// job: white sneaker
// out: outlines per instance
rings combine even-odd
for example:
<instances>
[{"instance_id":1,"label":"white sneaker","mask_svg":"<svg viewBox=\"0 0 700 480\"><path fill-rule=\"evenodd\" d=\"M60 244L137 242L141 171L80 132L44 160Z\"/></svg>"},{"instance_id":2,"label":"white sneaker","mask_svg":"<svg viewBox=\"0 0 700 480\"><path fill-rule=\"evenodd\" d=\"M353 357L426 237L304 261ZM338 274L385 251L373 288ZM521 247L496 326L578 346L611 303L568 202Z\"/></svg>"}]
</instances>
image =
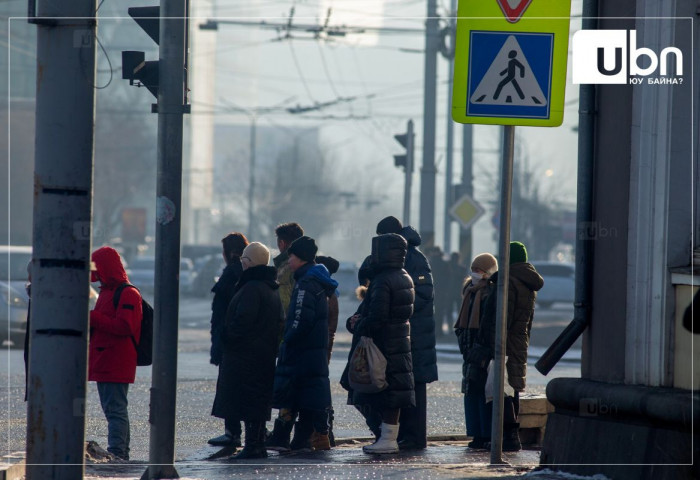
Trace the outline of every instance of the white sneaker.
<instances>
[{"instance_id":1,"label":"white sneaker","mask_svg":"<svg viewBox=\"0 0 700 480\"><path fill-rule=\"evenodd\" d=\"M363 452L370 454L390 454L399 452L399 447L397 442L397 438L399 429L399 425L393 425L382 423L381 426L381 434L379 439L374 444L363 447Z\"/></svg>"}]
</instances>

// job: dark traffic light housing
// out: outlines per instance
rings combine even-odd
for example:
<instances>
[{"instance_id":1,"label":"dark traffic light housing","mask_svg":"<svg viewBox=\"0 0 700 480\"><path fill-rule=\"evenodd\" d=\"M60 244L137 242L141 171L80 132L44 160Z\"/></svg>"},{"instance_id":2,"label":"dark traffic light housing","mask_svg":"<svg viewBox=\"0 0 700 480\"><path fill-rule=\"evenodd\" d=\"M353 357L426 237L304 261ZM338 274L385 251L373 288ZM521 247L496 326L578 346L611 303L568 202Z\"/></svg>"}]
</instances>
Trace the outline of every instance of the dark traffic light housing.
<instances>
[{"instance_id":1,"label":"dark traffic light housing","mask_svg":"<svg viewBox=\"0 0 700 480\"><path fill-rule=\"evenodd\" d=\"M403 167L405 171L407 169L412 173L414 169L414 139L415 137L413 129L413 121L408 121L407 133L394 135L394 138L405 148L406 152L400 155L394 155L394 162L396 167Z\"/></svg>"},{"instance_id":2,"label":"dark traffic light housing","mask_svg":"<svg viewBox=\"0 0 700 480\"><path fill-rule=\"evenodd\" d=\"M145 52L139 51L122 51L122 78L129 80L131 85L144 86L158 99L159 74L159 61L145 61ZM129 14L145 32L154 40L156 44L159 44L160 10L160 6L151 6L147 7L132 7L127 10Z\"/></svg>"}]
</instances>

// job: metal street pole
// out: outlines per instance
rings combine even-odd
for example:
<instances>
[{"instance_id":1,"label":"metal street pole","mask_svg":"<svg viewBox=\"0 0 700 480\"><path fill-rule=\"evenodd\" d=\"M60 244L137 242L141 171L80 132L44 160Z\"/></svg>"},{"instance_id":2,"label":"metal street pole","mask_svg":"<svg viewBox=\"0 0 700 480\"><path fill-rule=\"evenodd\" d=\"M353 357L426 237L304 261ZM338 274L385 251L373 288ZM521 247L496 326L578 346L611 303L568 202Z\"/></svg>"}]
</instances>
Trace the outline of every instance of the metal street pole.
<instances>
[{"instance_id":1,"label":"metal street pole","mask_svg":"<svg viewBox=\"0 0 700 480\"><path fill-rule=\"evenodd\" d=\"M508 300L511 207L513 176L513 165L515 130L515 126L503 126L501 182L499 258L498 256L499 267L497 289L497 302L495 347L493 365L494 370L493 381L493 401L491 443L491 464L504 464L502 453L504 393L504 381Z\"/></svg>"},{"instance_id":2,"label":"metal street pole","mask_svg":"<svg viewBox=\"0 0 700 480\"><path fill-rule=\"evenodd\" d=\"M170 0L161 3L160 20L159 80L158 99L158 158L155 291L154 308L154 341L149 423L150 427L149 466L141 479L179 478L174 466L176 399L180 248L182 175L182 152L183 116L185 110L186 0Z\"/></svg>"},{"instance_id":3,"label":"metal street pole","mask_svg":"<svg viewBox=\"0 0 700 480\"><path fill-rule=\"evenodd\" d=\"M414 141L415 137L413 120L409 120L407 127L407 135L405 175L404 200L403 221L405 226L410 224L410 209L412 185L412 179L414 168Z\"/></svg>"},{"instance_id":4,"label":"metal street pole","mask_svg":"<svg viewBox=\"0 0 700 480\"><path fill-rule=\"evenodd\" d=\"M439 29L439 20L437 16L437 0L428 0L426 27L424 79L423 149L423 156L421 172L420 213L420 224L419 229L424 245L433 245L435 234L435 190L436 184L435 149L436 123L436 96Z\"/></svg>"},{"instance_id":5,"label":"metal street pole","mask_svg":"<svg viewBox=\"0 0 700 480\"><path fill-rule=\"evenodd\" d=\"M28 20L37 25L37 69L36 112L31 321L26 440L26 475L29 480L55 479L66 480L82 478L84 471L85 413L90 269L94 130L96 33L95 0L76 0L72 2L41 0L38 6L38 16Z\"/></svg>"},{"instance_id":6,"label":"metal street pole","mask_svg":"<svg viewBox=\"0 0 700 480\"><path fill-rule=\"evenodd\" d=\"M254 231L255 229L254 218L254 205L255 183L256 148L257 129L256 127L257 119L255 115L251 115L250 139L249 170L250 168L249 177L248 202L248 238L255 239Z\"/></svg>"},{"instance_id":7,"label":"metal street pole","mask_svg":"<svg viewBox=\"0 0 700 480\"><path fill-rule=\"evenodd\" d=\"M464 123L463 128L462 167L461 185L462 191L459 193L471 195L473 199L473 125ZM472 256L472 226L467 229L460 229L459 236L459 244L460 254L463 260L470 264Z\"/></svg>"},{"instance_id":8,"label":"metal street pole","mask_svg":"<svg viewBox=\"0 0 700 480\"><path fill-rule=\"evenodd\" d=\"M451 0L450 9L450 46L451 58L448 58L448 83L447 90L448 94L447 107L447 133L446 169L445 190L444 223L444 252L449 254L452 249L451 241L452 221L449 211L455 200L455 191L453 183L454 130L454 122L452 119L452 92L454 72L454 54L456 46L456 28L457 0Z\"/></svg>"}]
</instances>

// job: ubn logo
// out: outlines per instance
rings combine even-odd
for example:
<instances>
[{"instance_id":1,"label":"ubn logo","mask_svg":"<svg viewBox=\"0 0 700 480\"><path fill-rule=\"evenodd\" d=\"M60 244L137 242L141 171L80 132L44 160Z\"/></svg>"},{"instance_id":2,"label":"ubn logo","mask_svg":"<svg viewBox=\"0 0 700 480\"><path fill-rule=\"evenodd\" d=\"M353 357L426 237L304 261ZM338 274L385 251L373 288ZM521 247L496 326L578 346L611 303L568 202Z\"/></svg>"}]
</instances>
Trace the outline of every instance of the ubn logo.
<instances>
[{"instance_id":1,"label":"ubn logo","mask_svg":"<svg viewBox=\"0 0 700 480\"><path fill-rule=\"evenodd\" d=\"M637 48L637 30L580 30L574 34L572 43L573 55L573 84L642 84L643 78L653 74L658 70L662 78L647 79L648 83L681 84L683 72L683 58L681 50L675 47L666 47L658 54L649 48ZM675 75L675 77L665 77L668 75Z\"/></svg>"}]
</instances>

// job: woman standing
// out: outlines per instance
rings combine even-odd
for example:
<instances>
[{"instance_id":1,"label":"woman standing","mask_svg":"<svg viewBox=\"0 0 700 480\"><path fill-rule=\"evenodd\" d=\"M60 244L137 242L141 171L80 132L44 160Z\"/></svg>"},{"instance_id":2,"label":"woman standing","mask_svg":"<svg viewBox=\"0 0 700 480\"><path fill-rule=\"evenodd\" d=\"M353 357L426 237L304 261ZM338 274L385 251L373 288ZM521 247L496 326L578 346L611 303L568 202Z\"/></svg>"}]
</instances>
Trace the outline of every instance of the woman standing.
<instances>
[{"instance_id":1,"label":"woman standing","mask_svg":"<svg viewBox=\"0 0 700 480\"><path fill-rule=\"evenodd\" d=\"M360 318L355 326L354 337L369 336L387 360L386 374L387 388L379 393L371 394L353 392L353 405L369 405L373 411L380 412L382 421L380 436L374 444L362 448L365 453L397 453L399 449L397 441L400 409L415 405L414 381L411 357L410 326L409 320L413 312L414 294L413 281L403 268L407 250L407 242L399 234L384 234L373 238L371 260L374 276L367 291Z\"/></svg>"},{"instance_id":2,"label":"woman standing","mask_svg":"<svg viewBox=\"0 0 700 480\"><path fill-rule=\"evenodd\" d=\"M240 278L243 270L240 257L243 251L249 243L244 234L237 232L233 232L225 236L222 240L222 253L226 266L218 280L211 290L214 294L212 303L210 363L216 366L220 366L223 353L223 332L226 312L233 295L234 289ZM241 446L241 429L240 422L236 422L225 419L225 434L209 439L208 444L216 446L231 447L232 451ZM219 380L217 380L217 391L219 387Z\"/></svg>"},{"instance_id":3,"label":"woman standing","mask_svg":"<svg viewBox=\"0 0 700 480\"><path fill-rule=\"evenodd\" d=\"M276 268L267 266L270 258L270 251L261 243L253 242L244 249L241 258L243 273L233 292L233 297L226 313L223 334L223 352L218 386L212 414L230 421L245 422L245 448L232 459L261 458L268 457L264 446L265 434L265 422L270 420L272 394L280 324L283 317L283 313L276 280Z\"/></svg>"},{"instance_id":4,"label":"woman standing","mask_svg":"<svg viewBox=\"0 0 700 480\"><path fill-rule=\"evenodd\" d=\"M483 449L486 443L490 441L491 431L491 410L487 407L485 395L485 387L487 376L486 368L467 361L467 355L474 345L479 330L484 302L491 288L488 280L498 269L497 259L489 253L483 253L476 256L471 265L471 274L465 280L463 288L463 299L458 318L454 327L461 353L464 359L463 367L462 392L464 396L464 405L467 434L474 439L467 446L474 449Z\"/></svg>"}]
</instances>

